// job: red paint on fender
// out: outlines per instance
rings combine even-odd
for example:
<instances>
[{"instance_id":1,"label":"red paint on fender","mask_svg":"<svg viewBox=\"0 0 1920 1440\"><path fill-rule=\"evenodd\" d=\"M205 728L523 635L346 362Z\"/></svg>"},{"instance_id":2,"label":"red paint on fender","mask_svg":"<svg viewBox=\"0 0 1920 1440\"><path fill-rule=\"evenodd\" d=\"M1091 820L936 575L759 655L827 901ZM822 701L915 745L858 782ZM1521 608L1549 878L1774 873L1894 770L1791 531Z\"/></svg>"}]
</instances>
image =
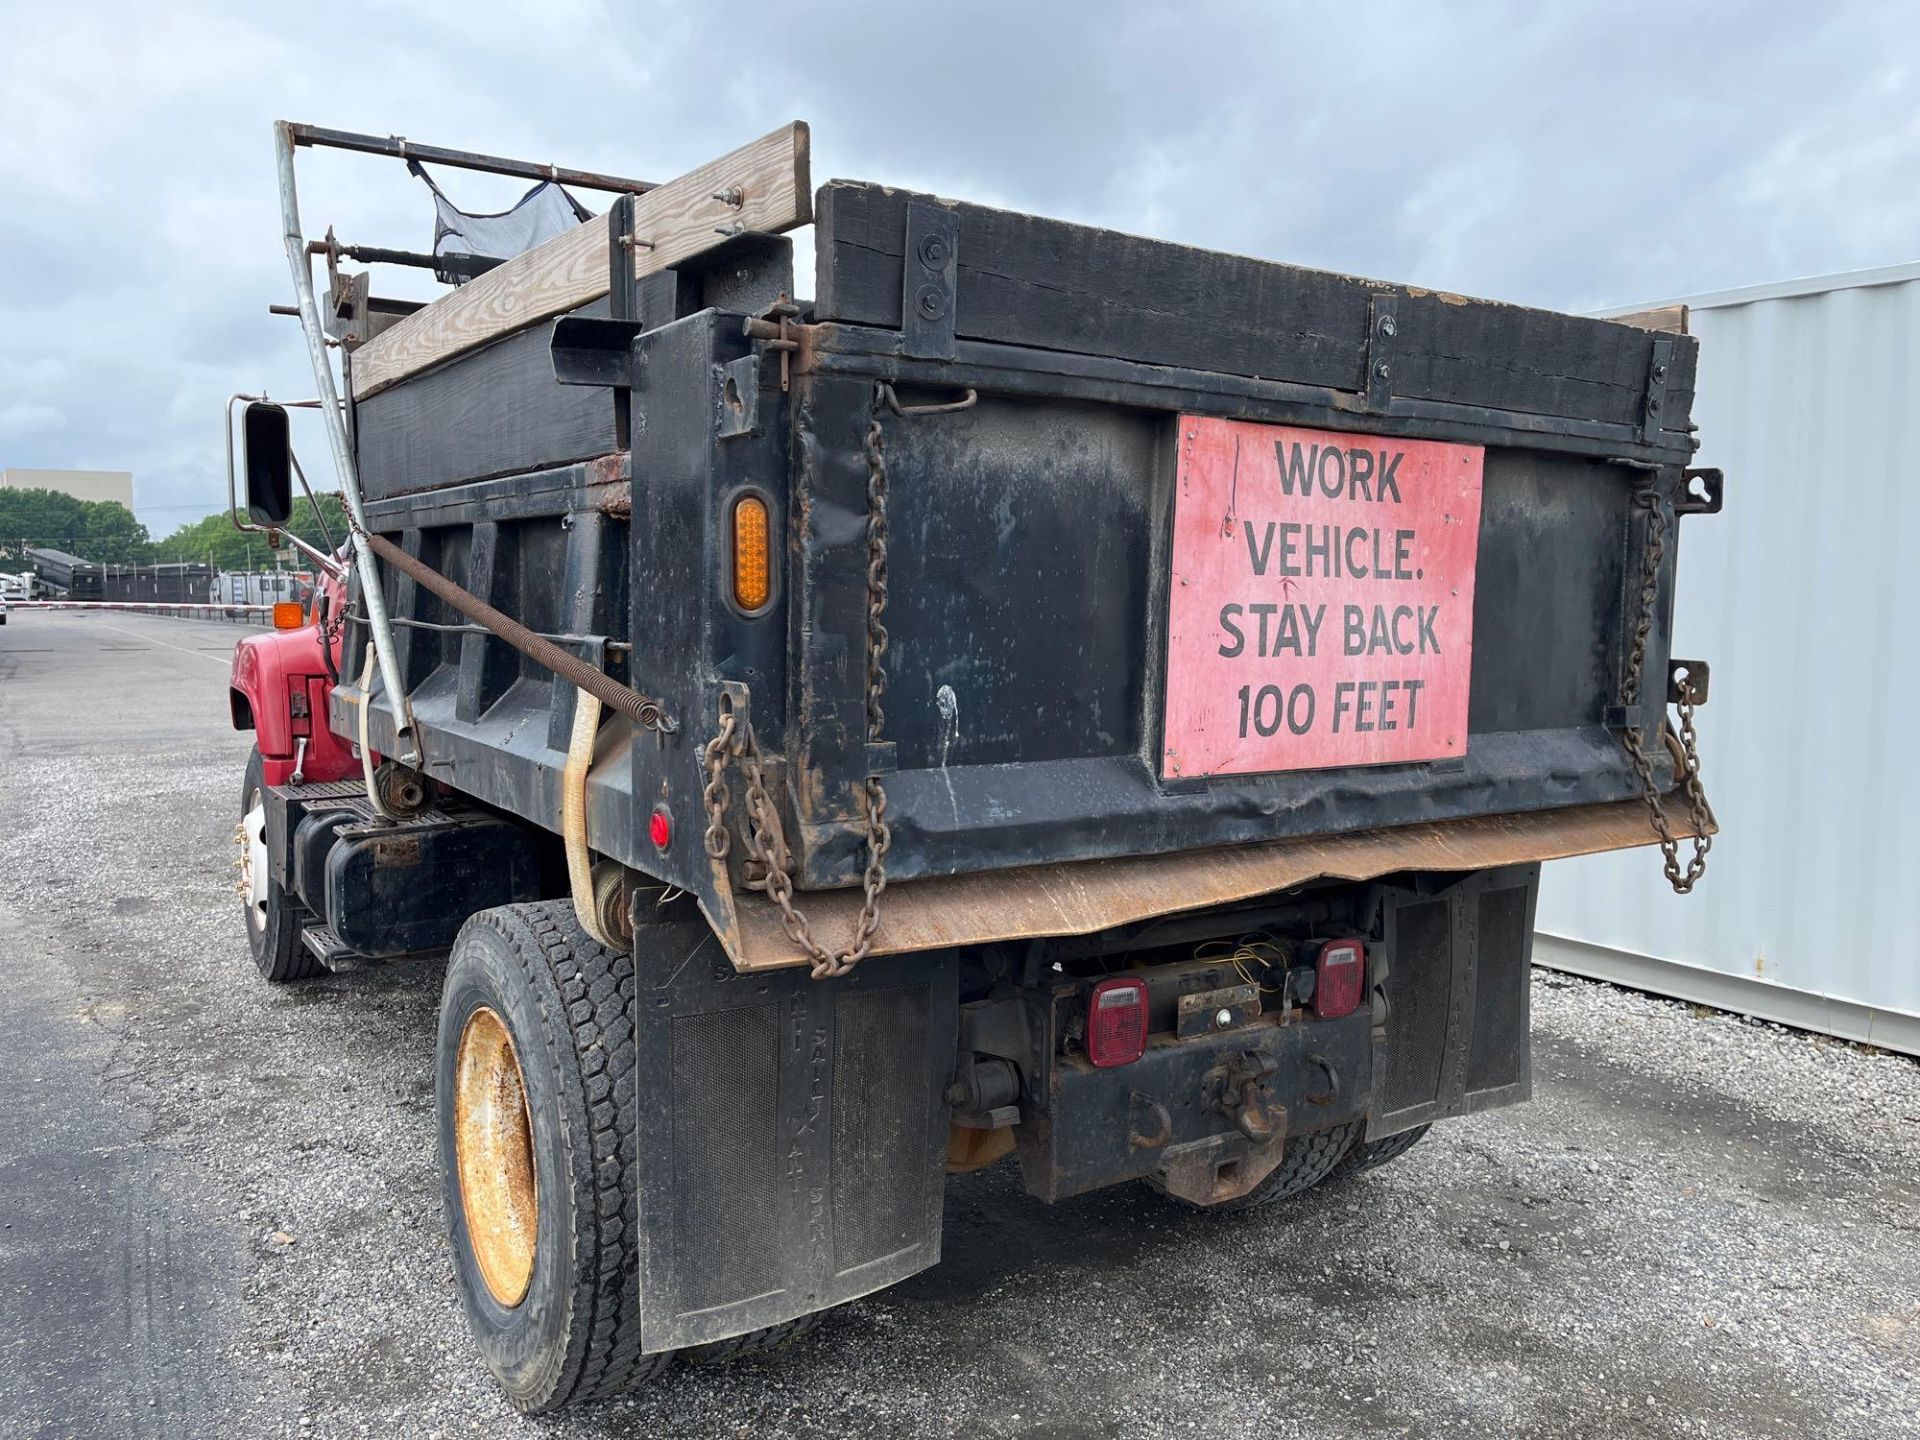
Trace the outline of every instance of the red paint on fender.
<instances>
[{"instance_id":1,"label":"red paint on fender","mask_svg":"<svg viewBox=\"0 0 1920 1440\"><path fill-rule=\"evenodd\" d=\"M1480 447L1184 416L1179 421L1162 769L1166 777L1253 773L1422 761L1466 752L1474 590L1484 450Z\"/></svg>"},{"instance_id":2,"label":"red paint on fender","mask_svg":"<svg viewBox=\"0 0 1920 1440\"><path fill-rule=\"evenodd\" d=\"M347 741L333 734L326 724L332 683L327 674L320 628L312 623L299 629L248 635L236 643L229 683L236 697L244 697L245 712L236 698L234 714L235 729L249 729L244 717L249 712L263 762L264 778L269 786L290 783L294 765L296 732L308 738L302 778L309 783L342 779L358 774L361 768ZM339 613L345 599L336 583L327 582L331 613ZM292 712L292 696L303 695L309 713L297 722Z\"/></svg>"}]
</instances>

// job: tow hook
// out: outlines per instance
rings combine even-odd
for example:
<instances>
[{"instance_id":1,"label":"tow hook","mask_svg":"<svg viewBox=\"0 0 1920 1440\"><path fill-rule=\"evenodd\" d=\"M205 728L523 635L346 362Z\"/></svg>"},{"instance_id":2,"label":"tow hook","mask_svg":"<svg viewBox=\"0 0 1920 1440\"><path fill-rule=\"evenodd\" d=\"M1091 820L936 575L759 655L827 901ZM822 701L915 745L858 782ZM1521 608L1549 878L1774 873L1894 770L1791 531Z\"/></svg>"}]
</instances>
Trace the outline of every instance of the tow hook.
<instances>
[{"instance_id":1,"label":"tow hook","mask_svg":"<svg viewBox=\"0 0 1920 1440\"><path fill-rule=\"evenodd\" d=\"M1266 1080L1276 1068L1272 1060L1251 1052L1245 1052L1208 1071L1202 1083L1206 1108L1225 1114L1248 1141L1257 1146L1266 1145L1285 1130L1286 1111L1274 1101Z\"/></svg>"}]
</instances>

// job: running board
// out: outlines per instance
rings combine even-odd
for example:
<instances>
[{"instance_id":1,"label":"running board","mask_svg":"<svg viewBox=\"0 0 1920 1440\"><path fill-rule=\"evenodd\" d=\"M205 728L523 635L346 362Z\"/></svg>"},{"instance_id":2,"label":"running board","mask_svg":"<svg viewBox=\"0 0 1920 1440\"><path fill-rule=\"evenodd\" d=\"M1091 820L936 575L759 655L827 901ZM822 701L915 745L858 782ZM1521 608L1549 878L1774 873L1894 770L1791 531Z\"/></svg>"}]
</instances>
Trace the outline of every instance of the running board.
<instances>
[{"instance_id":1,"label":"running board","mask_svg":"<svg viewBox=\"0 0 1920 1440\"><path fill-rule=\"evenodd\" d=\"M387 956L369 956L351 948L327 926L317 922L306 925L301 934L301 942L320 962L324 968L334 973L348 973L399 962L444 957L449 953L445 947Z\"/></svg>"}]
</instances>

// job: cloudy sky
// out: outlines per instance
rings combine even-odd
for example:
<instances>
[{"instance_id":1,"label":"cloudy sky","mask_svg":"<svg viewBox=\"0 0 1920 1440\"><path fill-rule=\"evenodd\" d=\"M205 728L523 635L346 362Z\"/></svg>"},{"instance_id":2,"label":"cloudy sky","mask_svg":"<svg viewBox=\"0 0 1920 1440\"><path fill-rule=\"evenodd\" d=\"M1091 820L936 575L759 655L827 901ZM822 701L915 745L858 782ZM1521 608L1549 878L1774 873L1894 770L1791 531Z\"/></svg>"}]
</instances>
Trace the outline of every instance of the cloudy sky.
<instances>
[{"instance_id":1,"label":"cloudy sky","mask_svg":"<svg viewBox=\"0 0 1920 1440\"><path fill-rule=\"evenodd\" d=\"M269 122L282 117L663 180L796 117L813 124L814 176L874 179L1274 259L1575 310L1920 259L1920 12L1911 4L1228 4L804 4L453 0L361 7L0 1L0 464L132 469L139 513L157 535L221 503L220 405L232 389L311 393L295 323L266 313L290 294L278 229ZM432 230L426 190L395 161L302 154L306 228L360 242L426 249ZM451 171L441 179L468 209L500 209L522 185ZM327 469L318 433L300 440L311 471Z\"/></svg>"}]
</instances>

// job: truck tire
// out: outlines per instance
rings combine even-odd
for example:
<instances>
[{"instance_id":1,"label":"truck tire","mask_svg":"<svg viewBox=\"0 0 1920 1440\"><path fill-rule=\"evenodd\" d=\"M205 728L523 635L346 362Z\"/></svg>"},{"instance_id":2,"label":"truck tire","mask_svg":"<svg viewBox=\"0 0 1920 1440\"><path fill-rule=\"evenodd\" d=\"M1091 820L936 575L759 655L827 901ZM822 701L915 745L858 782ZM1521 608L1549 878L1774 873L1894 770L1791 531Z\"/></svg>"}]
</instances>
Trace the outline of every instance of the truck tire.
<instances>
[{"instance_id":1,"label":"truck tire","mask_svg":"<svg viewBox=\"0 0 1920 1440\"><path fill-rule=\"evenodd\" d=\"M1387 1163L1403 1154L1429 1131L1431 1124L1425 1124L1376 1141L1358 1140L1339 1161L1329 1179L1343 1179Z\"/></svg>"},{"instance_id":2,"label":"truck tire","mask_svg":"<svg viewBox=\"0 0 1920 1440\"><path fill-rule=\"evenodd\" d=\"M241 894L250 953L259 972L268 982L278 984L313 977L323 969L318 959L302 945L296 904L273 878L267 864L264 799L264 762L258 750L253 750L244 775L241 805Z\"/></svg>"},{"instance_id":3,"label":"truck tire","mask_svg":"<svg viewBox=\"0 0 1920 1440\"><path fill-rule=\"evenodd\" d=\"M458 1291L483 1358L517 1408L529 1414L614 1395L663 1372L673 1357L641 1352L635 1154L637 1139L632 955L599 945L581 930L568 900L490 908L468 919L454 943L443 987L437 1046L437 1112L442 1186Z\"/></svg>"},{"instance_id":4,"label":"truck tire","mask_svg":"<svg viewBox=\"0 0 1920 1440\"><path fill-rule=\"evenodd\" d=\"M1329 1177L1363 1131L1363 1122L1356 1122L1323 1131L1289 1137L1282 1162L1249 1192L1233 1199L1194 1207L1210 1214L1240 1214L1304 1192ZM1153 1175L1147 1182L1166 1194L1161 1178Z\"/></svg>"}]
</instances>

